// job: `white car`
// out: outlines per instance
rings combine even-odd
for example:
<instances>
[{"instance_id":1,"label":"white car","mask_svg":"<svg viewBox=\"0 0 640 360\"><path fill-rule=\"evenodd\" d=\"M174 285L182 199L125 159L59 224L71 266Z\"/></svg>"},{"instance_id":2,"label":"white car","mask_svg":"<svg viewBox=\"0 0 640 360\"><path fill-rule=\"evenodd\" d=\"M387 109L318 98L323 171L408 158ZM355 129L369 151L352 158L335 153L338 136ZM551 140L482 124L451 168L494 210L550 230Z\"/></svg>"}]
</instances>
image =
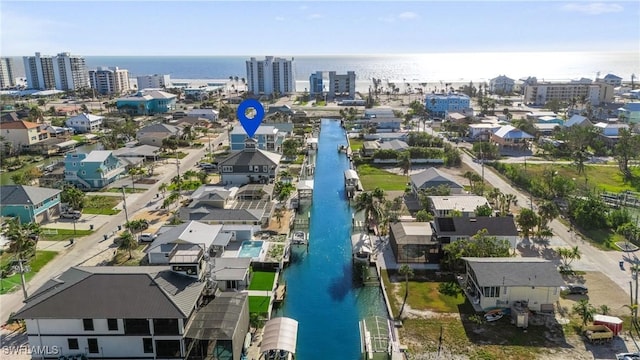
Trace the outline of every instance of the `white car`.
<instances>
[{"instance_id":1,"label":"white car","mask_svg":"<svg viewBox=\"0 0 640 360\"><path fill-rule=\"evenodd\" d=\"M141 242L153 242L157 237L157 235L149 233L142 233L141 235L140 233L139 240Z\"/></svg>"}]
</instances>

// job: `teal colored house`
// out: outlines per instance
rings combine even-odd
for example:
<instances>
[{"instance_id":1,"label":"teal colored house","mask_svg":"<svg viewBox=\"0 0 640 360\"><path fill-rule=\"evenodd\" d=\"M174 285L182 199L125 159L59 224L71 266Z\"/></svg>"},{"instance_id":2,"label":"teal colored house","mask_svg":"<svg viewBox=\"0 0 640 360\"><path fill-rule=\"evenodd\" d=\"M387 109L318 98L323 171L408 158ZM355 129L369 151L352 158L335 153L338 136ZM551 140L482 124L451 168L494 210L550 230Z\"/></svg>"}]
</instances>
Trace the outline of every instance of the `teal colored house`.
<instances>
[{"instance_id":1,"label":"teal colored house","mask_svg":"<svg viewBox=\"0 0 640 360\"><path fill-rule=\"evenodd\" d=\"M18 217L21 223L35 222L39 223L52 220L60 214L60 196L61 190L54 189L20 185L9 185L0 187L0 215L4 217Z\"/></svg>"},{"instance_id":2,"label":"teal colored house","mask_svg":"<svg viewBox=\"0 0 640 360\"><path fill-rule=\"evenodd\" d=\"M67 154L65 158L65 170L64 174L66 182L75 186L83 190L93 190L100 189L117 180L119 176L125 172L125 165L116 158L111 151L105 150L95 150L88 154L83 153L77 154L75 153Z\"/></svg>"},{"instance_id":3,"label":"teal colored house","mask_svg":"<svg viewBox=\"0 0 640 360\"><path fill-rule=\"evenodd\" d=\"M282 144L286 136L285 132L280 131L277 127L273 126L261 125L256 131L253 138L257 143L257 148L268 151L280 153L282 150ZM245 149L245 143L248 138L247 134L242 127L236 125L230 133L230 138L231 150L234 151Z\"/></svg>"},{"instance_id":4,"label":"teal colored house","mask_svg":"<svg viewBox=\"0 0 640 360\"><path fill-rule=\"evenodd\" d=\"M176 95L166 92L158 90L151 90L143 90L133 95L119 98L116 100L116 104L118 111L132 115L149 115L161 113L167 113L176 109Z\"/></svg>"}]
</instances>

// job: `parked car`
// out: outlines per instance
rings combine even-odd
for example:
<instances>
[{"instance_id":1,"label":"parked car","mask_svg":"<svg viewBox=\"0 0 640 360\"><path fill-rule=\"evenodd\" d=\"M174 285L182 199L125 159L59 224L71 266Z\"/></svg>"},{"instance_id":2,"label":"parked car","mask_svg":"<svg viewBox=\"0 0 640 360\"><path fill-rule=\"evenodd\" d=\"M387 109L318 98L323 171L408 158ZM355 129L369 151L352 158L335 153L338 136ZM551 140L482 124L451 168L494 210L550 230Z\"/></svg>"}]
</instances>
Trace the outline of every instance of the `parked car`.
<instances>
[{"instance_id":1,"label":"parked car","mask_svg":"<svg viewBox=\"0 0 640 360\"><path fill-rule=\"evenodd\" d=\"M157 237L157 235L149 233L142 233L141 235L140 233L139 240L141 242L150 242L154 241Z\"/></svg>"},{"instance_id":2,"label":"parked car","mask_svg":"<svg viewBox=\"0 0 640 360\"><path fill-rule=\"evenodd\" d=\"M81 212L76 210L68 210L66 211L61 213L60 216L61 218L70 219L79 219L81 216Z\"/></svg>"},{"instance_id":3,"label":"parked car","mask_svg":"<svg viewBox=\"0 0 640 360\"><path fill-rule=\"evenodd\" d=\"M616 354L616 360L640 360L640 352L636 353L622 353Z\"/></svg>"},{"instance_id":4,"label":"parked car","mask_svg":"<svg viewBox=\"0 0 640 360\"><path fill-rule=\"evenodd\" d=\"M566 289L569 295L570 294L575 294L584 295L588 293L588 288L585 286L581 285L569 284Z\"/></svg>"}]
</instances>

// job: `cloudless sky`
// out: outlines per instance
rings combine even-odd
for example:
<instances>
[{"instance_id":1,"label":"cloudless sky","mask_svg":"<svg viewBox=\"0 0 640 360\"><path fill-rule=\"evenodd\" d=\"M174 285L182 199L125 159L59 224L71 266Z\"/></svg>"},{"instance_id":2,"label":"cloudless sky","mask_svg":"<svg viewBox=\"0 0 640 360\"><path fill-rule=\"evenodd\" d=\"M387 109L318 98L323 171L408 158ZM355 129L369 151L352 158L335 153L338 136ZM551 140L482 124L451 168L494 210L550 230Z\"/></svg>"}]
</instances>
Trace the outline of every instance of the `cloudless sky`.
<instances>
[{"instance_id":1,"label":"cloudless sky","mask_svg":"<svg viewBox=\"0 0 640 360\"><path fill-rule=\"evenodd\" d=\"M528 51L640 51L640 1L492 1L415 1L403 2L381 1L156 1L21 1L0 0L0 52L2 56L17 56L32 55L37 51L48 56L63 52L86 56L97 55L313 55Z\"/></svg>"}]
</instances>

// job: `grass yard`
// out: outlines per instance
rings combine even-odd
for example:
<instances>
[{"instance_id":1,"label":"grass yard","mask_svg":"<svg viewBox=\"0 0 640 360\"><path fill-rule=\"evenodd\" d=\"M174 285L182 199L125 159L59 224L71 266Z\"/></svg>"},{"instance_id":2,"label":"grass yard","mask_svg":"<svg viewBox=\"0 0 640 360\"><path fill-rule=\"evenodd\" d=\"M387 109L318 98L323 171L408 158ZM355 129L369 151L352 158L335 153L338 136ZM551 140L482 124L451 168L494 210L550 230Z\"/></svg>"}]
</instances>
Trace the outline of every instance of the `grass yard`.
<instances>
[{"instance_id":1,"label":"grass yard","mask_svg":"<svg viewBox=\"0 0 640 360\"><path fill-rule=\"evenodd\" d=\"M249 286L249 290L260 290L269 291L273 290L275 276L275 272L255 271L253 274L251 282Z\"/></svg>"},{"instance_id":2,"label":"grass yard","mask_svg":"<svg viewBox=\"0 0 640 360\"><path fill-rule=\"evenodd\" d=\"M28 264L31 268L29 272L25 273L25 281L27 282L43 267L57 255L57 252L51 251L36 251L35 256L29 260ZM17 290L21 285L20 273L16 273L6 278L0 279L0 294L8 293ZM4 268L7 263L13 260L13 254L3 253L0 257L0 267Z\"/></svg>"},{"instance_id":3,"label":"grass yard","mask_svg":"<svg viewBox=\"0 0 640 360\"><path fill-rule=\"evenodd\" d=\"M125 193L129 194L132 193L142 193L148 190L144 188L136 188L134 189L128 186L128 187L125 188ZM107 192L114 193L122 193L122 188L111 188L107 190Z\"/></svg>"},{"instance_id":4,"label":"grass yard","mask_svg":"<svg viewBox=\"0 0 640 360\"><path fill-rule=\"evenodd\" d=\"M66 241L73 238L75 239L83 237L89 235L94 232L91 230L76 230L74 234L74 229L58 229L42 228L43 232L40 236L42 240L51 241ZM51 234L47 233L49 231L58 233L56 234Z\"/></svg>"},{"instance_id":5,"label":"grass yard","mask_svg":"<svg viewBox=\"0 0 640 360\"><path fill-rule=\"evenodd\" d=\"M270 301L270 297L266 296L249 296L249 309L250 313L267 314Z\"/></svg>"},{"instance_id":6,"label":"grass yard","mask_svg":"<svg viewBox=\"0 0 640 360\"><path fill-rule=\"evenodd\" d=\"M350 138L349 140L350 146L353 152L361 151L359 150L362 148L364 141L365 140L361 139Z\"/></svg>"},{"instance_id":7,"label":"grass yard","mask_svg":"<svg viewBox=\"0 0 640 360\"><path fill-rule=\"evenodd\" d=\"M371 191L378 187L386 191L404 191L408 182L406 176L398 175L377 167L366 164L357 167L357 171L365 191Z\"/></svg>"},{"instance_id":8,"label":"grass yard","mask_svg":"<svg viewBox=\"0 0 640 360\"><path fill-rule=\"evenodd\" d=\"M587 179L587 185L591 188L595 187L600 190L617 193L628 190L635 191L640 191L640 182L625 182L617 166L585 165L585 173L578 175L575 165L565 164L556 165L546 164L529 164L527 166L527 171L533 177L542 178L545 169L553 168L561 176L571 179L576 179L576 185L579 187L584 187L585 181L585 174ZM640 178L640 169L632 167L631 171L635 177Z\"/></svg>"},{"instance_id":9,"label":"grass yard","mask_svg":"<svg viewBox=\"0 0 640 360\"><path fill-rule=\"evenodd\" d=\"M85 206L82 211L85 214L110 215L114 215L117 214L121 211L113 209L122 199L118 197L99 195L93 196L87 196L85 200Z\"/></svg>"}]
</instances>

